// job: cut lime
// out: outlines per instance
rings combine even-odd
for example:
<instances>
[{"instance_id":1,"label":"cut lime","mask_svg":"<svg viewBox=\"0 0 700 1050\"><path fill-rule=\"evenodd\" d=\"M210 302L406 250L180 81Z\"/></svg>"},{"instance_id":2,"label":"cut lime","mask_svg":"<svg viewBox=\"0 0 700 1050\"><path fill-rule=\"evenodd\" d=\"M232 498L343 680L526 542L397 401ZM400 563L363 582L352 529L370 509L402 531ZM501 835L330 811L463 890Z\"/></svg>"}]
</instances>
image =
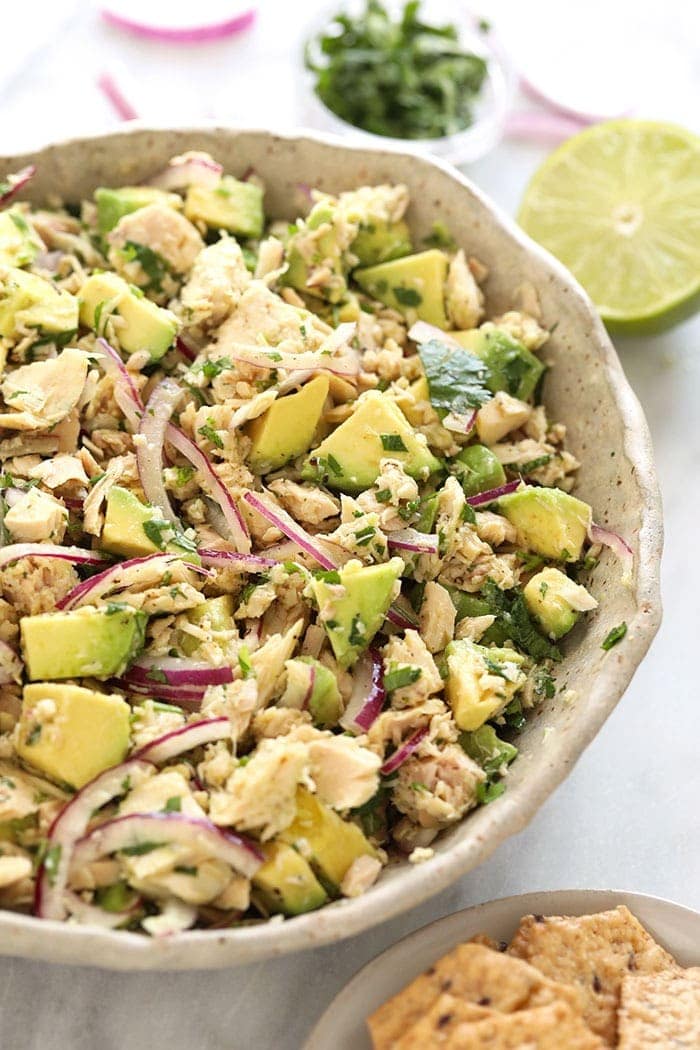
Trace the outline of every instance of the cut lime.
<instances>
[{"instance_id":1,"label":"cut lime","mask_svg":"<svg viewBox=\"0 0 700 1050\"><path fill-rule=\"evenodd\" d=\"M663 123L629 119L621 119L592 126L565 142L539 168L526 190L518 218L525 231L562 261L586 289L610 328L634 330L658 330L676 322L700 306L700 138L679 127Z\"/></svg>"}]
</instances>

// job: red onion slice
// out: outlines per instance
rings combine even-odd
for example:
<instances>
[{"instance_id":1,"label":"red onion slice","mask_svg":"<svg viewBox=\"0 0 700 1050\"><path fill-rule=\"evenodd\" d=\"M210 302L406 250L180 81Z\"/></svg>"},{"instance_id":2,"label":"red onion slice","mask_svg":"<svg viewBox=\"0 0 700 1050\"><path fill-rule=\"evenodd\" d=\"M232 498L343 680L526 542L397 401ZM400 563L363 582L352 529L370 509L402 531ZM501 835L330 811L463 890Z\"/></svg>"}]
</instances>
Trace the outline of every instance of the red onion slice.
<instances>
[{"instance_id":1,"label":"red onion slice","mask_svg":"<svg viewBox=\"0 0 700 1050\"><path fill-rule=\"evenodd\" d=\"M161 683L169 686L204 689L211 685L229 684L233 679L234 675L231 667L227 665L215 666L203 662L177 657L153 657L137 660L122 677L122 681L150 687L154 683Z\"/></svg>"},{"instance_id":2,"label":"red onion slice","mask_svg":"<svg viewBox=\"0 0 700 1050\"><path fill-rule=\"evenodd\" d=\"M152 843L167 845L180 845L200 849L208 855L229 864L236 872L251 878L265 860L260 852L252 843L233 833L222 829L205 819L189 817L179 813L163 813L141 814L137 813L115 818L99 826L76 842L72 855L71 870L76 871L107 855Z\"/></svg>"},{"instance_id":3,"label":"red onion slice","mask_svg":"<svg viewBox=\"0 0 700 1050\"><path fill-rule=\"evenodd\" d=\"M149 185L168 191L186 190L190 185L195 185L208 190L215 189L218 185L223 174L223 166L211 158L208 154L198 151L189 151L184 154L171 159L166 167L155 176L148 181Z\"/></svg>"},{"instance_id":4,"label":"red onion slice","mask_svg":"<svg viewBox=\"0 0 700 1050\"><path fill-rule=\"evenodd\" d=\"M251 552L251 542L246 525L231 494L219 477L212 464L196 443L177 427L171 424L167 428L167 439L199 472L202 486L221 508L231 533L231 539L238 551L247 554Z\"/></svg>"},{"instance_id":5,"label":"red onion slice","mask_svg":"<svg viewBox=\"0 0 700 1050\"><path fill-rule=\"evenodd\" d=\"M369 649L355 666L353 690L349 703L339 721L343 729L356 733L367 732L382 710L386 696L383 681L383 661L377 649Z\"/></svg>"},{"instance_id":6,"label":"red onion slice","mask_svg":"<svg viewBox=\"0 0 700 1050\"><path fill-rule=\"evenodd\" d=\"M122 120L126 121L138 119L139 114L130 101L114 75L108 72L104 72L97 78L97 85L112 106L117 116Z\"/></svg>"},{"instance_id":7,"label":"red onion slice","mask_svg":"<svg viewBox=\"0 0 700 1050\"><path fill-rule=\"evenodd\" d=\"M446 429L452 432L467 435L474 428L477 417L477 411L475 410L467 415L450 412L442 419L442 426Z\"/></svg>"},{"instance_id":8,"label":"red onion slice","mask_svg":"<svg viewBox=\"0 0 700 1050\"><path fill-rule=\"evenodd\" d=\"M403 596L399 596L392 604L387 613L387 619L396 627L403 630L415 628L418 626L418 620L413 611Z\"/></svg>"},{"instance_id":9,"label":"red onion slice","mask_svg":"<svg viewBox=\"0 0 700 1050\"><path fill-rule=\"evenodd\" d=\"M408 331L408 337L415 342L421 344L432 340L436 340L449 347L455 349L464 349L450 334L433 325L423 321L416 321Z\"/></svg>"},{"instance_id":10,"label":"red onion slice","mask_svg":"<svg viewBox=\"0 0 700 1050\"><path fill-rule=\"evenodd\" d=\"M315 665L311 664L306 665L308 672L308 678L307 687L302 704L302 710L308 710L315 684L316 678L316 670Z\"/></svg>"},{"instance_id":11,"label":"red onion slice","mask_svg":"<svg viewBox=\"0 0 700 1050\"><path fill-rule=\"evenodd\" d=\"M177 350L190 362L194 362L197 356L195 351L190 347L188 345L181 335L177 335L175 345Z\"/></svg>"},{"instance_id":12,"label":"red onion slice","mask_svg":"<svg viewBox=\"0 0 700 1050\"><path fill-rule=\"evenodd\" d=\"M112 566L79 584L55 605L57 609L71 609L89 600L91 604L110 590L126 588L133 583L132 576L136 576L143 565L150 564L153 569L162 568L163 573L173 561L182 560L182 555L173 553L157 553L127 560ZM208 570L190 562L186 562L188 568L199 575L211 578L213 574Z\"/></svg>"},{"instance_id":13,"label":"red onion slice","mask_svg":"<svg viewBox=\"0 0 700 1050\"><path fill-rule=\"evenodd\" d=\"M47 841L47 855L54 858L51 873L46 870L46 858L38 870L35 889L34 913L44 919L63 920L66 916L66 906L64 896L75 843L83 836L94 813L115 798L125 794L131 784L132 778L144 779L154 771L152 765L138 759L130 759L101 773L78 791L56 817L48 832Z\"/></svg>"},{"instance_id":14,"label":"red onion slice","mask_svg":"<svg viewBox=\"0 0 700 1050\"><path fill-rule=\"evenodd\" d=\"M592 543L604 545L611 549L620 561L623 571L623 579L632 575L634 564L634 552L622 537L613 531L596 524L591 524L589 531L589 537Z\"/></svg>"},{"instance_id":15,"label":"red onion slice","mask_svg":"<svg viewBox=\"0 0 700 1050\"><path fill-rule=\"evenodd\" d=\"M135 757L158 764L167 761L176 756L208 743L231 737L231 724L229 719L225 717L212 718L187 725L164 735L148 743L135 752Z\"/></svg>"},{"instance_id":16,"label":"red onion slice","mask_svg":"<svg viewBox=\"0 0 700 1050\"><path fill-rule=\"evenodd\" d=\"M196 8L192 17L183 13L189 10L189 5L170 5L170 14L167 20L156 22L145 21L149 16L149 5L140 5L133 2L111 0L103 6L102 15L106 20L119 28L142 37L166 43L197 44L222 40L251 26L256 17L256 7L244 3L236 4L226 17L212 17L204 21L197 21Z\"/></svg>"},{"instance_id":17,"label":"red onion slice","mask_svg":"<svg viewBox=\"0 0 700 1050\"><path fill-rule=\"evenodd\" d=\"M264 495L247 491L243 497L244 501L254 510L311 556L321 567L327 570L334 570L338 566L319 545L318 540L313 537L284 510L271 504Z\"/></svg>"},{"instance_id":18,"label":"red onion slice","mask_svg":"<svg viewBox=\"0 0 700 1050\"><path fill-rule=\"evenodd\" d=\"M163 475L163 454L166 431L173 412L182 395L182 390L174 380L166 378L155 387L148 401L139 426L139 438L136 443L136 454L139 476L147 501L158 508L166 520L182 529L181 524L171 505L165 486Z\"/></svg>"},{"instance_id":19,"label":"red onion slice","mask_svg":"<svg viewBox=\"0 0 700 1050\"><path fill-rule=\"evenodd\" d=\"M10 173L0 180L0 206L5 205L29 182L36 172L36 166L32 164L27 166L16 173Z\"/></svg>"},{"instance_id":20,"label":"red onion slice","mask_svg":"<svg viewBox=\"0 0 700 1050\"><path fill-rule=\"evenodd\" d=\"M98 338L97 342L102 352L100 362L106 374L113 376L114 380L114 396L118 406L125 416L133 431L138 431L144 410L144 406L139 392L119 353L103 338Z\"/></svg>"},{"instance_id":21,"label":"red onion slice","mask_svg":"<svg viewBox=\"0 0 700 1050\"><path fill-rule=\"evenodd\" d=\"M382 766L380 772L384 777L396 771L410 756L416 749L428 733L428 727L424 727L415 732L409 740L396 750Z\"/></svg>"},{"instance_id":22,"label":"red onion slice","mask_svg":"<svg viewBox=\"0 0 700 1050\"><path fill-rule=\"evenodd\" d=\"M473 507L477 507L488 504L495 501L501 497L515 491L522 484L522 480L519 478L494 488L466 498L466 502Z\"/></svg>"},{"instance_id":23,"label":"red onion slice","mask_svg":"<svg viewBox=\"0 0 700 1050\"><path fill-rule=\"evenodd\" d=\"M418 553L437 554L439 549L439 538L437 534L424 533L412 528L406 528L387 535L388 545L392 548Z\"/></svg>"},{"instance_id":24,"label":"red onion slice","mask_svg":"<svg viewBox=\"0 0 700 1050\"><path fill-rule=\"evenodd\" d=\"M96 552L81 548L40 543L22 543L8 545L0 549L0 569L26 557L45 557L68 561L74 564L100 565L107 561L106 557Z\"/></svg>"},{"instance_id":25,"label":"red onion slice","mask_svg":"<svg viewBox=\"0 0 700 1050\"><path fill-rule=\"evenodd\" d=\"M195 713L199 711L205 692L203 687L199 688L178 686L170 686L156 681L148 685L133 681L127 681L123 678L116 678L110 681L111 686L143 701L156 699L181 708L186 711Z\"/></svg>"},{"instance_id":26,"label":"red onion slice","mask_svg":"<svg viewBox=\"0 0 700 1050\"><path fill-rule=\"evenodd\" d=\"M233 551L202 548L197 551L203 565L218 568L238 568L242 571L253 573L259 573L264 572L276 565L280 559L275 560L258 555L241 553Z\"/></svg>"}]
</instances>

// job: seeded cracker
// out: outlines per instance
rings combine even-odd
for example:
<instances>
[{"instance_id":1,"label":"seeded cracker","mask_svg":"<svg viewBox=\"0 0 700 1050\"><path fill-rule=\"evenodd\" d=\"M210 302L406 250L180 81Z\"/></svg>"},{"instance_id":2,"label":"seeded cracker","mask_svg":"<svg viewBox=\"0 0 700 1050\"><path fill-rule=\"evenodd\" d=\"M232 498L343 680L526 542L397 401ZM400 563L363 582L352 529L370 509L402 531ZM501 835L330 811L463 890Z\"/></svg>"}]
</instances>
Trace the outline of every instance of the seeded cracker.
<instances>
[{"instance_id":1,"label":"seeded cracker","mask_svg":"<svg viewBox=\"0 0 700 1050\"><path fill-rule=\"evenodd\" d=\"M467 1022L481 1021L494 1016L495 1011L471 1003L447 993L440 996L433 1005L403 1036L393 1043L392 1050L424 1050L429 1047L433 1050L444 1047L455 1028Z\"/></svg>"},{"instance_id":2,"label":"seeded cracker","mask_svg":"<svg viewBox=\"0 0 700 1050\"><path fill-rule=\"evenodd\" d=\"M667 971L656 974L625 976L622 983L619 1017L619 1050L664 1050L671 1047L675 1050L696 1050L700 1045L700 967L681 971Z\"/></svg>"},{"instance_id":3,"label":"seeded cracker","mask_svg":"<svg viewBox=\"0 0 700 1050\"><path fill-rule=\"evenodd\" d=\"M523 918L508 950L512 954L530 963L552 980L577 986L582 992L585 1002L584 1017L591 1029L599 1034L609 1046L616 1046L617 1014L623 977L630 973L655 973L677 967L674 959L659 946L624 905L613 910L577 918L529 916Z\"/></svg>"},{"instance_id":4,"label":"seeded cracker","mask_svg":"<svg viewBox=\"0 0 700 1050\"><path fill-rule=\"evenodd\" d=\"M573 1012L565 1003L560 1002L507 1015L497 1015L489 1019L457 1026L444 1046L445 1050L528 1050L604 1050L605 1043L587 1027L579 1015Z\"/></svg>"}]
</instances>

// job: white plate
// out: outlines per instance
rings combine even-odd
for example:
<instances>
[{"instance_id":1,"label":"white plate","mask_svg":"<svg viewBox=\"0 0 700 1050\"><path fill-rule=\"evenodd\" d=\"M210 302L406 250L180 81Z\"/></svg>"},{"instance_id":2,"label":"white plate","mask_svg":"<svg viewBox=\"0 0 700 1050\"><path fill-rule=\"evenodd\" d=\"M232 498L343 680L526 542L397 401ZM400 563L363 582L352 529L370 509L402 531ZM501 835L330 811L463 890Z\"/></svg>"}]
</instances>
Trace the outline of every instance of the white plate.
<instances>
[{"instance_id":1,"label":"white plate","mask_svg":"<svg viewBox=\"0 0 700 1050\"><path fill-rule=\"evenodd\" d=\"M700 913L660 898L626 891L592 890L562 890L524 894L492 901L457 912L422 928L399 941L361 969L326 1010L305 1045L304 1050L371 1050L371 1043L365 1023L365 1018L456 945L482 931L498 941L510 940L522 916L529 914L558 915L578 915L595 913L625 904L655 938L684 966L700 965Z\"/></svg>"}]
</instances>

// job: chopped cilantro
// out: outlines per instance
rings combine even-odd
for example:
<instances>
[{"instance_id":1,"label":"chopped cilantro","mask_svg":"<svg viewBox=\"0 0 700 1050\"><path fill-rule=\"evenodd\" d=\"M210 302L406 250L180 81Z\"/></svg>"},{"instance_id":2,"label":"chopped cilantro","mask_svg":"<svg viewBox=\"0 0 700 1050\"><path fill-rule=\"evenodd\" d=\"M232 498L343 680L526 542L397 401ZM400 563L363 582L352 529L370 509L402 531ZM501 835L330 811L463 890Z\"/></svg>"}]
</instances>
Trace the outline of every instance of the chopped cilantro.
<instances>
[{"instance_id":1,"label":"chopped cilantro","mask_svg":"<svg viewBox=\"0 0 700 1050\"><path fill-rule=\"evenodd\" d=\"M450 411L459 414L466 414L486 403L493 396L488 386L489 372L483 361L475 355L464 349L452 349L435 338L419 346L418 351L428 383L431 404L442 419Z\"/></svg>"},{"instance_id":2,"label":"chopped cilantro","mask_svg":"<svg viewBox=\"0 0 700 1050\"><path fill-rule=\"evenodd\" d=\"M628 628L626 622L623 622L612 629L601 644L601 648L607 651L611 649L625 637Z\"/></svg>"},{"instance_id":3,"label":"chopped cilantro","mask_svg":"<svg viewBox=\"0 0 700 1050\"><path fill-rule=\"evenodd\" d=\"M54 885L57 877L62 851L62 847L59 843L46 850L43 861L43 865L49 881L50 885Z\"/></svg>"},{"instance_id":4,"label":"chopped cilantro","mask_svg":"<svg viewBox=\"0 0 700 1050\"><path fill-rule=\"evenodd\" d=\"M382 444L382 448L386 451L399 451L403 452L407 451L406 445L400 435L396 434L381 434L380 439Z\"/></svg>"},{"instance_id":5,"label":"chopped cilantro","mask_svg":"<svg viewBox=\"0 0 700 1050\"><path fill-rule=\"evenodd\" d=\"M360 647L366 645L366 629L359 614L353 617L348 638L350 645Z\"/></svg>"},{"instance_id":6,"label":"chopped cilantro","mask_svg":"<svg viewBox=\"0 0 700 1050\"><path fill-rule=\"evenodd\" d=\"M341 580L340 573L336 570L316 570L314 573L315 578L329 584L340 584Z\"/></svg>"},{"instance_id":7,"label":"chopped cilantro","mask_svg":"<svg viewBox=\"0 0 700 1050\"><path fill-rule=\"evenodd\" d=\"M476 794L477 802L481 805L485 805L493 801L502 795L506 789L503 781L490 782L488 780L477 785Z\"/></svg>"},{"instance_id":8,"label":"chopped cilantro","mask_svg":"<svg viewBox=\"0 0 700 1050\"><path fill-rule=\"evenodd\" d=\"M165 844L156 842L143 842L134 845L122 848L120 852L127 856L139 856L147 854L162 847Z\"/></svg>"},{"instance_id":9,"label":"chopped cilantro","mask_svg":"<svg viewBox=\"0 0 700 1050\"><path fill-rule=\"evenodd\" d=\"M173 796L168 798L161 812L181 812L182 806L182 801L180 796Z\"/></svg>"},{"instance_id":10,"label":"chopped cilantro","mask_svg":"<svg viewBox=\"0 0 700 1050\"><path fill-rule=\"evenodd\" d=\"M184 865L177 865L172 869L176 873L181 874L193 877L196 877L198 873L198 869L196 866Z\"/></svg>"},{"instance_id":11,"label":"chopped cilantro","mask_svg":"<svg viewBox=\"0 0 700 1050\"><path fill-rule=\"evenodd\" d=\"M544 454L517 466L517 471L522 474L528 474L550 463L554 456L550 454ZM514 464L512 469L516 469Z\"/></svg>"},{"instance_id":12,"label":"chopped cilantro","mask_svg":"<svg viewBox=\"0 0 700 1050\"><path fill-rule=\"evenodd\" d=\"M560 650L540 633L531 617L520 589L501 591L492 580L488 580L482 589L481 596L487 602L490 612L496 616L497 623L502 627L505 637L511 639L519 648L538 662L548 659L561 660Z\"/></svg>"},{"instance_id":13,"label":"chopped cilantro","mask_svg":"<svg viewBox=\"0 0 700 1050\"><path fill-rule=\"evenodd\" d=\"M243 679L247 679L254 676L254 669L251 660L249 651L247 645L242 645L238 651L237 657L240 671Z\"/></svg>"},{"instance_id":14,"label":"chopped cilantro","mask_svg":"<svg viewBox=\"0 0 700 1050\"><path fill-rule=\"evenodd\" d=\"M388 502L391 498L391 493L389 489L381 489L375 493L375 497L376 501L380 503L384 503Z\"/></svg>"},{"instance_id":15,"label":"chopped cilantro","mask_svg":"<svg viewBox=\"0 0 700 1050\"><path fill-rule=\"evenodd\" d=\"M414 683L421 677L421 668L414 666L407 665L405 666L393 668L384 674L384 687L387 693L405 687Z\"/></svg>"},{"instance_id":16,"label":"chopped cilantro","mask_svg":"<svg viewBox=\"0 0 700 1050\"><path fill-rule=\"evenodd\" d=\"M148 278L148 282L145 287L149 290L159 292L163 291L163 281L171 272L171 268L164 258L148 246L127 240L121 251L124 258L127 262L135 261L139 263L142 269Z\"/></svg>"},{"instance_id":17,"label":"chopped cilantro","mask_svg":"<svg viewBox=\"0 0 700 1050\"><path fill-rule=\"evenodd\" d=\"M422 302L422 297L418 291L414 289L397 286L392 289L394 295L398 303L403 306L412 307L418 307Z\"/></svg>"},{"instance_id":18,"label":"chopped cilantro","mask_svg":"<svg viewBox=\"0 0 700 1050\"><path fill-rule=\"evenodd\" d=\"M337 476L343 476L343 469L337 460L332 454L328 454L326 461L329 467L333 474Z\"/></svg>"},{"instance_id":19,"label":"chopped cilantro","mask_svg":"<svg viewBox=\"0 0 700 1050\"><path fill-rule=\"evenodd\" d=\"M216 447L223 450L223 441L218 432L212 417L208 417L206 423L198 429L198 433L200 434L208 440Z\"/></svg>"},{"instance_id":20,"label":"chopped cilantro","mask_svg":"<svg viewBox=\"0 0 700 1050\"><path fill-rule=\"evenodd\" d=\"M199 369L206 378L210 380L214 379L224 371L234 368L228 356L223 356L219 358L206 360L197 365Z\"/></svg>"}]
</instances>

